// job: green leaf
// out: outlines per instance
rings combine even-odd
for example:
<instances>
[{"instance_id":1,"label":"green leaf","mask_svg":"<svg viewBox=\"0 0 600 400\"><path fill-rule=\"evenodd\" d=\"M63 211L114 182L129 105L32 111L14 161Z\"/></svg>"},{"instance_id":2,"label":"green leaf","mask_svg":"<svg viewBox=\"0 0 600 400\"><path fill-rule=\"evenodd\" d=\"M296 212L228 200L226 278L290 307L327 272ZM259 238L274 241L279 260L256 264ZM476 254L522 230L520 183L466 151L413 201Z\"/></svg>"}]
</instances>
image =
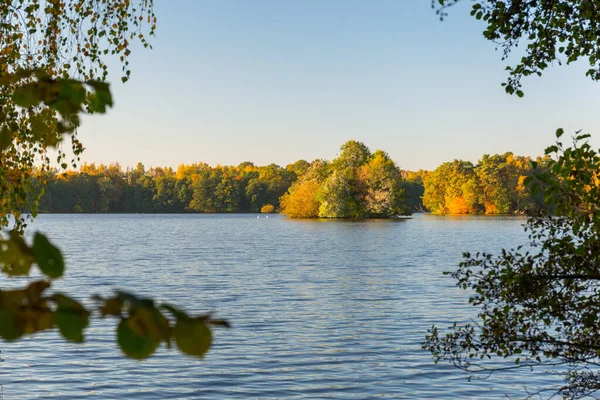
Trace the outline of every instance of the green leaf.
<instances>
[{"instance_id":1,"label":"green leaf","mask_svg":"<svg viewBox=\"0 0 600 400\"><path fill-rule=\"evenodd\" d=\"M19 106L27 108L32 107L37 105L43 100L41 90L39 86L35 84L31 83L22 86L15 89L12 97L15 104Z\"/></svg>"},{"instance_id":2,"label":"green leaf","mask_svg":"<svg viewBox=\"0 0 600 400\"><path fill-rule=\"evenodd\" d=\"M55 321L61 334L66 340L79 343L84 341L83 330L89 325L89 312L77 301L61 294L55 294L53 297L57 305L57 309L55 315Z\"/></svg>"},{"instance_id":3,"label":"green leaf","mask_svg":"<svg viewBox=\"0 0 600 400\"><path fill-rule=\"evenodd\" d=\"M159 341L164 340L168 343L170 336L170 326L168 321L158 309L154 308L132 308L130 311L129 324L130 328L138 335L143 336L148 336Z\"/></svg>"},{"instance_id":4,"label":"green leaf","mask_svg":"<svg viewBox=\"0 0 600 400\"><path fill-rule=\"evenodd\" d=\"M550 154L556 152L558 152L558 147L555 145L554 145L547 147L545 150L545 154Z\"/></svg>"},{"instance_id":5,"label":"green leaf","mask_svg":"<svg viewBox=\"0 0 600 400\"><path fill-rule=\"evenodd\" d=\"M60 84L59 88L60 92L60 97L68 101L70 109L66 110L65 109L65 113L79 111L82 103L85 101L86 93L85 88L81 82L69 79L60 80Z\"/></svg>"},{"instance_id":6,"label":"green leaf","mask_svg":"<svg viewBox=\"0 0 600 400\"><path fill-rule=\"evenodd\" d=\"M148 357L155 351L159 344L159 341L148 336L141 336L135 333L130 325L128 317L119 323L117 330L117 340L120 347L124 354L129 357L140 360Z\"/></svg>"},{"instance_id":7,"label":"green leaf","mask_svg":"<svg viewBox=\"0 0 600 400\"><path fill-rule=\"evenodd\" d=\"M0 310L0 337L8 341L12 341L17 339L21 336L21 332L18 328L16 322L16 317L12 314L4 310Z\"/></svg>"},{"instance_id":8,"label":"green leaf","mask_svg":"<svg viewBox=\"0 0 600 400\"><path fill-rule=\"evenodd\" d=\"M592 136L589 134L583 134L581 135L577 135L575 138L576 141L584 140L589 138Z\"/></svg>"},{"instance_id":9,"label":"green leaf","mask_svg":"<svg viewBox=\"0 0 600 400\"><path fill-rule=\"evenodd\" d=\"M179 318L173 330L173 335L178 346L181 351L189 355L201 357L207 352L211 345L212 341L212 332L203 322L188 318Z\"/></svg>"},{"instance_id":10,"label":"green leaf","mask_svg":"<svg viewBox=\"0 0 600 400\"><path fill-rule=\"evenodd\" d=\"M51 278L58 278L62 276L64 272L64 263L62 255L59 249L52 245L46 237L38 232L34 235L33 250L37 263L44 274Z\"/></svg>"},{"instance_id":11,"label":"green leaf","mask_svg":"<svg viewBox=\"0 0 600 400\"><path fill-rule=\"evenodd\" d=\"M0 132L0 151L2 151L10 146L13 140L13 134L5 125Z\"/></svg>"},{"instance_id":12,"label":"green leaf","mask_svg":"<svg viewBox=\"0 0 600 400\"><path fill-rule=\"evenodd\" d=\"M556 133L556 137L559 138L564 134L564 130L562 128L558 128L560 129L557 129Z\"/></svg>"},{"instance_id":13,"label":"green leaf","mask_svg":"<svg viewBox=\"0 0 600 400\"><path fill-rule=\"evenodd\" d=\"M90 98L91 112L105 113L107 106L112 108L113 104L113 100L108 83L99 81L91 80L86 83L93 88L94 88L95 92Z\"/></svg>"},{"instance_id":14,"label":"green leaf","mask_svg":"<svg viewBox=\"0 0 600 400\"><path fill-rule=\"evenodd\" d=\"M66 340L74 342L80 343L84 341L83 331L87 326L87 322L77 314L66 310L57 311L55 318L56 319L56 323L62 335Z\"/></svg>"}]
</instances>

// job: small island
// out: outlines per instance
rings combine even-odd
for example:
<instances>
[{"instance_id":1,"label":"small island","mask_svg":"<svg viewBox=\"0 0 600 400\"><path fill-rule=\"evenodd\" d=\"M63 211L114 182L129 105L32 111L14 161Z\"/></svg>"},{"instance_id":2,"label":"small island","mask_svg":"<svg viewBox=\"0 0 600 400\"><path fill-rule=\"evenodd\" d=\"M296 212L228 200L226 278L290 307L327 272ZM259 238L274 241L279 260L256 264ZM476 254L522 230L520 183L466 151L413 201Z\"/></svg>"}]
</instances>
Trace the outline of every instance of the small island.
<instances>
[{"instance_id":1,"label":"small island","mask_svg":"<svg viewBox=\"0 0 600 400\"><path fill-rule=\"evenodd\" d=\"M377 218L396 218L402 215L410 215L411 211L407 203L402 183L402 172L386 152L379 150L372 153L366 145L352 139L341 146L339 156L331 162L321 160L312 163L305 173L300 176L281 199L281 213L292 218L339 218L354 219Z\"/></svg>"}]
</instances>

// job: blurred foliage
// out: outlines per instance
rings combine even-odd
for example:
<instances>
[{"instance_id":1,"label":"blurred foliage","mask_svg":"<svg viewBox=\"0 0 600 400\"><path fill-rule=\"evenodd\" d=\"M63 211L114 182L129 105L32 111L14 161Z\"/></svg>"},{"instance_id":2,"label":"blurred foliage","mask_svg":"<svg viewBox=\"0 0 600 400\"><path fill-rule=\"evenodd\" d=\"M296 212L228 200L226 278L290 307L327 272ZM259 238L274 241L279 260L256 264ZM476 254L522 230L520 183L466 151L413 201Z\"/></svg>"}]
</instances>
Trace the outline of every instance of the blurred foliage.
<instances>
[{"instance_id":1,"label":"blurred foliage","mask_svg":"<svg viewBox=\"0 0 600 400\"><path fill-rule=\"evenodd\" d=\"M57 150L56 166L62 169L76 165L83 148L76 131L80 112L102 112L113 103L105 80L109 70L104 60L109 55L121 61L123 82L130 78L128 57L136 40L149 47L145 34L153 35L156 23L152 0L115 0L111 1L91 0L5 0L0 2L0 152L0 190L4 196L0 204L0 226L8 226L11 217L16 218L16 230L22 230L27 224L22 212L26 207L35 218L38 202L44 190L35 190L35 185L44 182L40 176L54 164L47 150L49 145ZM73 157L70 161L60 145L65 133L70 134Z\"/></svg>"},{"instance_id":2,"label":"blurred foliage","mask_svg":"<svg viewBox=\"0 0 600 400\"><path fill-rule=\"evenodd\" d=\"M52 280L62 277L65 267L61 252L43 235L39 233L35 234L32 246L27 245L21 236L13 231L8 239L0 241L0 267L7 276L29 276L33 264L37 265L46 279L31 282L24 289L0 290L0 337L8 341L16 340L25 335L56 328L67 341L76 342L84 342L84 329L88 326L92 311L87 309L78 301L62 293L48 293ZM97 296L93 298L97 306L95 310L101 317L112 316L120 320L117 330L117 341L124 354L133 358L142 359L151 355L162 341L169 348L173 338L181 351L192 356L203 356L212 343L212 333L209 326L229 326L226 321L213 319L209 314L193 317L169 304L156 305L153 300L140 298L126 292L118 291L113 297L105 298ZM168 311L169 318L163 314Z\"/></svg>"},{"instance_id":3,"label":"blurred foliage","mask_svg":"<svg viewBox=\"0 0 600 400\"><path fill-rule=\"evenodd\" d=\"M32 245L28 244L22 236L26 225L25 209L36 217L40 198L44 192L49 171L57 171L48 155L49 148L57 149L56 165L61 170L76 166L83 148L76 135L82 113L103 113L114 104L106 79L108 69L102 57L110 54L118 57L122 63L123 83L129 79L130 40L139 39L145 48L149 46L142 31L145 25L153 35L156 21L151 0L74 0L15 0L0 2L0 192L0 228L12 227L7 238L0 237L0 271L9 277L29 276L36 264L44 279L31 281L22 289L0 289L0 337L10 342L24 336L56 328L68 342L83 342L85 329L96 311L101 317L112 316L118 319L117 342L125 355L139 360L150 356L162 341L169 348L173 339L182 352L199 358L205 354L212 342L211 326L228 326L227 322L204 315L193 317L169 304L156 304L152 299L143 299L119 290L110 298L95 297L96 308L87 308L79 301L63 293L49 291L54 280L62 277L66 269L60 250L44 235L35 232ZM69 162L59 145L66 134L70 134L74 158Z\"/></svg>"}]
</instances>

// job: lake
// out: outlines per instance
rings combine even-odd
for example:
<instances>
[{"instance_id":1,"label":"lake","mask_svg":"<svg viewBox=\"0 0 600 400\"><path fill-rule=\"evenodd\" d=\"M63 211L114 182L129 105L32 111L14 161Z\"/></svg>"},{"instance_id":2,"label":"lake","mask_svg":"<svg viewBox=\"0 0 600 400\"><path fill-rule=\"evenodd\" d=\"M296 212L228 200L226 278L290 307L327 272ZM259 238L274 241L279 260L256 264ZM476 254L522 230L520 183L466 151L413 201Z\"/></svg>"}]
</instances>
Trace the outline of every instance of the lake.
<instances>
[{"instance_id":1,"label":"lake","mask_svg":"<svg viewBox=\"0 0 600 400\"><path fill-rule=\"evenodd\" d=\"M66 344L54 331L10 343L0 342L4 362L0 363L0 379L5 399L124 399L358 399L381 398L435 399L524 397L523 385L532 390L552 379L547 375L518 371L467 382L467 376L448 364L434 364L429 353L419 348L429 326L469 320L477 311L467 305L468 293L456 288L452 279L441 272L455 269L463 251L493 251L526 243L522 218L416 216L408 220L336 221L292 220L276 215L172 215L139 215L40 215L28 231L41 230L62 249L67 261L66 276L54 285L56 289L88 294L109 294L115 287L176 304L188 311L198 313L212 311L231 322L233 329L216 329L214 346L204 359L194 359L162 347L150 359L140 362L123 358L115 342L115 319L94 320L86 332L86 344ZM24 283L13 278L7 285Z\"/></svg>"}]
</instances>

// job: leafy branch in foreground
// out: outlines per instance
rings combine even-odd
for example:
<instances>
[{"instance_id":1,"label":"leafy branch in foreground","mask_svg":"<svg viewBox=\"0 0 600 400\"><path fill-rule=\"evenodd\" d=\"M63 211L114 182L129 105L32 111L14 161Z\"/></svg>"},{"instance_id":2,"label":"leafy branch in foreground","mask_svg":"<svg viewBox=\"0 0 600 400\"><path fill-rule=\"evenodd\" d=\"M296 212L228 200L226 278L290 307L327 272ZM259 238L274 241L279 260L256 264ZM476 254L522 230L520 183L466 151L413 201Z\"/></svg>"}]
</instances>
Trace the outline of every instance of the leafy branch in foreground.
<instances>
[{"instance_id":1,"label":"leafy branch in foreground","mask_svg":"<svg viewBox=\"0 0 600 400\"><path fill-rule=\"evenodd\" d=\"M77 137L78 106L97 108L110 102L100 96L109 93L105 82L108 75L106 57L111 56L120 60L123 82L130 78L129 57L136 42L150 48L146 35L153 36L157 23L152 0L68 0L2 0L0 4L0 162L0 226L5 227L15 222L18 230L24 230L28 218L22 210L30 210L32 219L36 214L38 202L44 192L45 182L44 172L50 171L54 163L63 170L77 163L84 147ZM57 145L63 138L65 132L70 135L72 157ZM54 147L55 156L50 155L47 147Z\"/></svg>"},{"instance_id":2,"label":"leafy branch in foreground","mask_svg":"<svg viewBox=\"0 0 600 400\"><path fill-rule=\"evenodd\" d=\"M23 289L0 290L0 337L8 341L16 340L25 335L57 328L65 339L72 342L84 342L83 332L94 312L64 293L47 293L53 280L63 276L65 267L61 252L43 234L35 233L32 246L26 244L18 224L8 239L0 239L0 270L8 276L28 276L35 263L48 280L36 280ZM97 311L101 317L112 316L118 318L117 341L125 356L137 359L143 359L151 355L163 341L169 349L173 339L181 351L189 355L200 357L204 355L212 343L211 326L229 326L226 321L214 319L209 314L193 317L169 304L156 304L153 300L140 298L124 291L117 291L113 297L105 298L96 295ZM0 84L7 86L24 79L24 83L14 89L12 100L17 107L34 108L43 104L50 114L50 118L44 118L43 114L33 115L30 121L34 134L32 139L44 147L55 146L64 133L70 132L79 125L79 113L104 113L112 104L112 97L107 83L91 80L84 82L71 79L51 78L41 71L19 71L14 74L3 76ZM5 125L2 130L2 137L6 145L0 148L0 156L14 139ZM169 318L163 313L168 312Z\"/></svg>"},{"instance_id":3,"label":"leafy branch in foreground","mask_svg":"<svg viewBox=\"0 0 600 400\"><path fill-rule=\"evenodd\" d=\"M552 206L556 215L545 214L529 218L525 228L529 233L529 247L503 251L497 256L487 253L465 254L457 270L448 274L456 280L457 286L473 293L468 302L479 309L476 322L465 324L454 323L445 334L435 325L430 330L422 347L431 352L436 362L447 361L468 372L493 371L522 368L549 370L562 376L565 383L544 389L568 399L579 399L597 394L600 389L600 206L600 155L585 141L590 135L577 135L571 147L565 147L560 141L546 149L546 154L554 156L548 165L548 171L535 174L527 183L533 190L542 191L547 204ZM486 362L497 357L509 361L508 365L497 367ZM557 139L563 135L563 130L557 130Z\"/></svg>"},{"instance_id":4,"label":"leafy branch in foreground","mask_svg":"<svg viewBox=\"0 0 600 400\"><path fill-rule=\"evenodd\" d=\"M121 81L125 82L130 78L129 59L135 40L149 48L145 33L153 36L156 24L152 0L77 0L69 1L9 0L0 2L0 194L0 228L13 227L9 238L0 240L0 271L10 276L28 276L35 263L47 279L38 280L21 289L0 290L0 338L12 340L41 331L57 328L65 339L72 342L83 342L83 332L95 314L118 317L117 340L125 355L139 359L148 357L163 341L168 347L173 339L184 353L201 357L209 348L212 338L211 326L228 325L207 315L192 317L174 307L120 292L109 298L95 298L97 307L88 309L76 299L64 293L50 292L52 280L63 276L65 267L61 253L45 236L36 233L31 247L22 237L27 221L25 209L35 218L46 184L46 174L55 163L48 152L51 147L56 151L56 163L63 171L70 165L75 168L84 147L77 137L81 113L103 113L114 104L107 80L108 73L105 57L109 54L119 59L122 69ZM69 158L59 145L67 133L70 137L73 157Z\"/></svg>"},{"instance_id":5,"label":"leafy branch in foreground","mask_svg":"<svg viewBox=\"0 0 600 400\"><path fill-rule=\"evenodd\" d=\"M600 42L597 37L600 30L600 9L597 1L585 0L477 0L472 3L470 15L487 24L483 32L483 36L497 45L503 52L503 60L507 59L512 50L524 43L525 53L514 66L508 66L509 76L503 85L507 93L522 97L521 78L533 75L541 76L543 71L555 62L560 65L564 63L569 64L581 58L587 59L589 66L585 75L596 81L600 80ZM443 19L448 14L448 8L457 4L463 0L432 0L432 7L437 9L438 16Z\"/></svg>"},{"instance_id":6,"label":"leafy branch in foreground","mask_svg":"<svg viewBox=\"0 0 600 400\"><path fill-rule=\"evenodd\" d=\"M33 244L30 248L18 234L12 233L9 239L0 241L0 266L3 272L10 276L28 275L34 262L48 279L33 281L25 289L0 290L0 337L8 341L16 340L24 335L57 328L65 339L72 342L84 342L83 330L89 325L90 318L95 310L101 317L112 316L119 319L117 330L117 341L124 354L134 359L142 359L151 355L163 341L169 349L173 338L181 351L187 354L200 357L204 355L211 345L212 337L210 326L229 326L226 321L214 319L209 314L193 317L169 304L156 305L153 300L140 298L124 291L117 291L114 296L107 298L94 296L97 307L94 311L87 309L78 301L62 293L48 293L53 279L60 278L64 271L64 262L60 252L43 234L35 233ZM169 312L171 318L167 318L163 311Z\"/></svg>"}]
</instances>

